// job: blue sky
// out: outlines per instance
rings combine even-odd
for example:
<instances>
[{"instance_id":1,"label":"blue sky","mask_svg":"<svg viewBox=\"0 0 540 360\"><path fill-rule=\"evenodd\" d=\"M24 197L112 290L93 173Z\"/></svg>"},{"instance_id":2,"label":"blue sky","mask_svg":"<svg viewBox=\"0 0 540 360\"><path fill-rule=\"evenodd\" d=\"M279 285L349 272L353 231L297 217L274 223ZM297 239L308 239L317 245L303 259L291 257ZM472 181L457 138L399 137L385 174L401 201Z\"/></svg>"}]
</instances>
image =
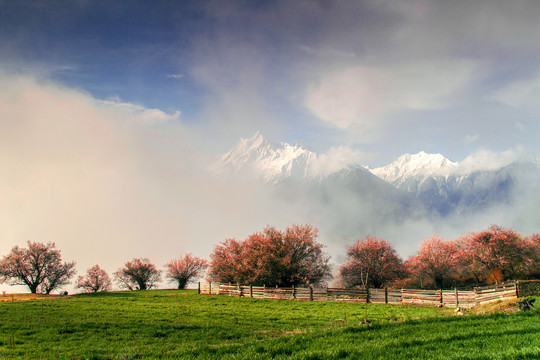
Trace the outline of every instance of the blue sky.
<instances>
[{"instance_id":1,"label":"blue sky","mask_svg":"<svg viewBox=\"0 0 540 360\"><path fill-rule=\"evenodd\" d=\"M322 153L332 146L347 145L363 153L364 162L374 166L386 164L404 152L438 152L459 161L482 148L498 152L522 146L536 155L540 152L536 139L539 132L537 96L540 92L540 49L538 45L540 5L533 1L504 2L500 1L458 1L451 4L433 1L294 1L181 1L90 2L84 1L54 1L45 3L26 1L2 1L0 5L0 65L7 74L28 74L87 92L98 100L114 99L172 113L181 111L180 121L207 134L215 152L225 151L239 136L251 136L257 129L275 141L304 141Z\"/></svg>"},{"instance_id":2,"label":"blue sky","mask_svg":"<svg viewBox=\"0 0 540 360\"><path fill-rule=\"evenodd\" d=\"M373 167L386 165L403 153L440 153L458 162L468 158L495 164L540 154L540 42L540 3L536 1L431 1L427 0L315 1L20 1L0 0L0 254L6 254L14 244L24 245L27 240L56 242L68 259L75 259L81 271L97 263L111 272L128 259L144 255L161 264L187 251L206 258L215 244L229 237L243 238L268 224L283 228L292 224L312 221L302 204L285 203L257 185L222 184L207 176L206 166L232 147L237 140L259 131L272 141L305 142L316 151L343 157L339 163L359 162ZM419 242L433 234L434 226L414 224L390 233L410 233L407 238L389 239L410 254ZM495 220L488 213L481 221L449 226L448 237L487 227ZM321 236L331 243L323 224L313 224L321 227ZM345 241L331 251L343 254Z\"/></svg>"}]
</instances>

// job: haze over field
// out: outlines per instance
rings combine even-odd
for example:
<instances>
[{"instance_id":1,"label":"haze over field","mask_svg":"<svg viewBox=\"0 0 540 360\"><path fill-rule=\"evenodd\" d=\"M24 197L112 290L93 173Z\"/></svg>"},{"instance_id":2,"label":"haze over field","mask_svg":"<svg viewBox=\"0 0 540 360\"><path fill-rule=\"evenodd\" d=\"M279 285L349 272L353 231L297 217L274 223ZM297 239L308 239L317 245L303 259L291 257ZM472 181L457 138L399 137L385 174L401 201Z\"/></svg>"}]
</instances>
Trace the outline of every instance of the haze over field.
<instances>
[{"instance_id":1,"label":"haze over field","mask_svg":"<svg viewBox=\"0 0 540 360\"><path fill-rule=\"evenodd\" d=\"M540 128L539 114L540 80L540 4L536 1L382 1L194 1L170 2L0 1L0 256L29 241L55 242L66 260L75 260L80 274L96 263L111 273L132 257L148 257L158 266L187 252L207 258L216 243L230 237L242 239L270 224L282 229L294 223L310 223L320 228L320 238L336 263L342 262L346 247L368 234L387 238L405 257L416 251L418 244L437 231L444 239L487 228L493 222L526 234L539 232L540 203L536 173ZM288 143L287 151L311 151L308 174L325 179L320 187L255 180L241 171L215 172L216 163L242 138L249 139L258 131L272 143ZM448 193L466 176L470 184L506 184L500 187L484 187L483 197L452 204L448 213L445 202L425 207L433 193L405 191L419 180L375 177L402 155L422 152L444 156L445 166L423 174Z\"/></svg>"}]
</instances>

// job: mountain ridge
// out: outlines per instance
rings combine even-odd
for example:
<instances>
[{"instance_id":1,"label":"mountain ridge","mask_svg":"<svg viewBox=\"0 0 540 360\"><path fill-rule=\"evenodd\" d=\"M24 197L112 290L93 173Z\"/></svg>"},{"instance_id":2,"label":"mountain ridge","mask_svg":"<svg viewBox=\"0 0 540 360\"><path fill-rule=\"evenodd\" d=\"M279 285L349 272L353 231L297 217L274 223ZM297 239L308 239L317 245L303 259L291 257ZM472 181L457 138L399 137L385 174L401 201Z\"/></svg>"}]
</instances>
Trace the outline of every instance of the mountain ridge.
<instances>
[{"instance_id":1,"label":"mountain ridge","mask_svg":"<svg viewBox=\"0 0 540 360\"><path fill-rule=\"evenodd\" d=\"M504 203L510 201L516 186L526 184L540 175L540 167L538 162L515 162L493 169L482 169L466 168L441 154L429 154L423 151L415 154L404 154L388 165L372 169L359 163L342 166L328 173L320 172L321 155L314 152L302 145L291 145L283 142L271 143L258 131L253 137L241 139L210 168L216 176L239 175L247 175L273 184L310 183L327 192L341 186L351 188L351 196L366 197L360 193L372 191L377 194L367 196L372 202L377 196L391 202L390 192L400 203L410 198L407 193L419 200L428 211L444 216L454 213L474 212L496 203ZM379 183L376 179L380 180L398 191L394 192Z\"/></svg>"}]
</instances>

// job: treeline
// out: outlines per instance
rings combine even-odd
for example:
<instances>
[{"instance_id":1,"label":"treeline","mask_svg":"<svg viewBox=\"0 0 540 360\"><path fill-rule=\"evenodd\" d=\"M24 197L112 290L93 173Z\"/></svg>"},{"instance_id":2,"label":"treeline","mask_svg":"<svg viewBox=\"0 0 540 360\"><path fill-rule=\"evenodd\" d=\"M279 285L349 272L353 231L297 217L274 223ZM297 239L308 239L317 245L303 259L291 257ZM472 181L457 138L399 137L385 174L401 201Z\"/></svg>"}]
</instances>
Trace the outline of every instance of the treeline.
<instances>
[{"instance_id":1,"label":"treeline","mask_svg":"<svg viewBox=\"0 0 540 360\"><path fill-rule=\"evenodd\" d=\"M368 236L349 247L345 264L341 265L336 276L336 286L347 287L379 288L383 287L432 288L467 287L500 282L511 279L540 278L540 234L524 236L512 230L494 225L485 231L469 233L457 239L443 241L439 236L434 235L423 242L417 252L404 261L388 241L372 236ZM211 281L247 285L261 285L285 287L326 285L333 278L330 263L330 258L323 250L323 245L317 241L317 229L310 225L294 225L282 231L270 226L244 240L228 239L216 245L209 261L187 254L166 264L165 277L182 290L190 282L201 278L207 269L206 278ZM15 285L26 285L32 293L41 292L48 293L70 283L76 272L74 262L63 262L60 253L53 243L44 244L29 241L27 249L16 246L0 262L0 282ZM161 280L162 270L145 258L138 258L127 262L111 276L96 264L76 280L76 287L88 292L111 291L113 279L121 288L132 290L145 290L156 286Z\"/></svg>"},{"instance_id":2,"label":"treeline","mask_svg":"<svg viewBox=\"0 0 540 360\"><path fill-rule=\"evenodd\" d=\"M27 248L16 246L12 248L11 252L0 261L0 283L7 283L11 285L23 285L28 287L31 293L39 292L49 294L65 285L69 284L76 273L75 262L63 262L59 251L52 242L46 244L28 241ZM112 280L115 280L121 288L132 290L146 290L152 288L161 281L162 270L160 270L146 258L137 258L125 263L123 267L114 272L112 279L107 272L98 265L89 268L84 276L78 276L75 286L86 292L108 291L112 289ZM166 264L166 278L175 283L179 289L184 289L189 281L201 275L207 267L207 261L187 254L182 257L173 260Z\"/></svg>"},{"instance_id":3,"label":"treeline","mask_svg":"<svg viewBox=\"0 0 540 360\"><path fill-rule=\"evenodd\" d=\"M379 288L383 287L432 288L467 287L500 282L511 279L540 278L540 234L524 236L512 230L493 225L486 231L469 233L457 239L444 241L437 234L424 241L417 252L404 261L388 241L372 236L368 236L349 247L345 264L340 266L335 285L339 287L361 287ZM317 229L309 225L301 226L294 225L282 232L268 226L263 232L253 234L243 241L229 239L217 245L211 255L208 278L215 282L287 287L294 286L324 285L332 279L328 257L323 253L321 244L316 242Z\"/></svg>"},{"instance_id":4,"label":"treeline","mask_svg":"<svg viewBox=\"0 0 540 360\"><path fill-rule=\"evenodd\" d=\"M456 239L443 241L437 234L421 243L419 250L404 262L386 240L368 237L358 242L348 249L346 263L340 267L340 281L344 286L416 288L432 288L469 287L518 279L535 279L540 277L540 234L524 236L512 230L493 225L486 231L469 233Z\"/></svg>"}]
</instances>

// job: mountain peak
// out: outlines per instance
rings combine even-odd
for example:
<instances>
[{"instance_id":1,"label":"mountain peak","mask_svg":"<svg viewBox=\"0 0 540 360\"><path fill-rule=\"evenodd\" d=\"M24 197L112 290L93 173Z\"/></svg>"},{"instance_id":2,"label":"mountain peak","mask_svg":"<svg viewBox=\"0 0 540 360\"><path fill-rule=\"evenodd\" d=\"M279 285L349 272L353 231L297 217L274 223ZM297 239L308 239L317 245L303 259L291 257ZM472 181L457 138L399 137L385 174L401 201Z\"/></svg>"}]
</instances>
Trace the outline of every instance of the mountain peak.
<instances>
[{"instance_id":1,"label":"mountain peak","mask_svg":"<svg viewBox=\"0 0 540 360\"><path fill-rule=\"evenodd\" d=\"M251 144L254 146L260 146L265 144L268 143L268 142L264 136L258 131L250 138L248 139L242 139L246 142Z\"/></svg>"},{"instance_id":2,"label":"mountain peak","mask_svg":"<svg viewBox=\"0 0 540 360\"><path fill-rule=\"evenodd\" d=\"M251 138L241 138L229 152L224 156L231 156L252 151L256 151L263 152L267 150L272 147L270 143L261 133L257 131Z\"/></svg>"},{"instance_id":3,"label":"mountain peak","mask_svg":"<svg viewBox=\"0 0 540 360\"><path fill-rule=\"evenodd\" d=\"M421 150L419 153L413 154L404 154L402 155L392 163L383 167L372 169L372 173L388 182L393 183L404 177L425 176L429 176L441 172L442 169L454 166L458 164L440 154L429 154Z\"/></svg>"},{"instance_id":4,"label":"mountain peak","mask_svg":"<svg viewBox=\"0 0 540 360\"><path fill-rule=\"evenodd\" d=\"M300 145L290 145L286 143L270 143L261 133L257 131L251 138L242 138L237 143L228 153L224 154L218 162L210 168L215 174L222 175L230 172L237 173L241 172L250 174L256 177L261 177L268 181L277 182L282 178L294 176L305 177L309 177L310 164L318 156L313 152L308 150L304 147Z\"/></svg>"}]
</instances>

